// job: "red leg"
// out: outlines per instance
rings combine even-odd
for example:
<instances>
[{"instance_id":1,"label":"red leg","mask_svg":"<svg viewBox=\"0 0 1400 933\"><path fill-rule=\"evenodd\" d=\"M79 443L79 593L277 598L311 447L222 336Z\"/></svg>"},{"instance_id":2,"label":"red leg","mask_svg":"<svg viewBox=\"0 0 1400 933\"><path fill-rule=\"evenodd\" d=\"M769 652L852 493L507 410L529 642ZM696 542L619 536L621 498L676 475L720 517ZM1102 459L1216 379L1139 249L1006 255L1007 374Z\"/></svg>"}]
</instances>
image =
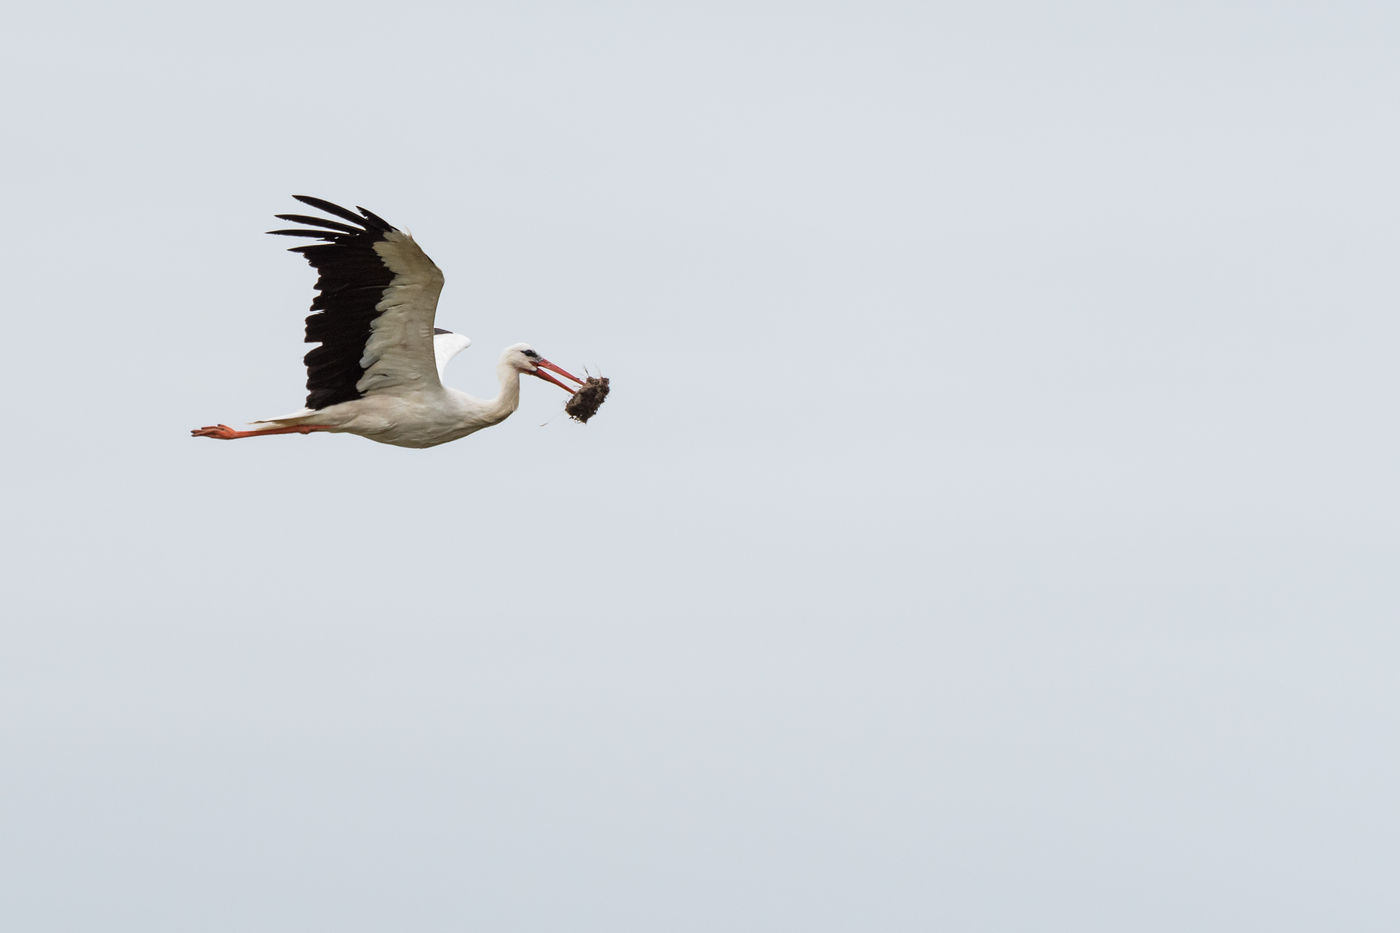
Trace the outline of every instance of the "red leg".
<instances>
[{"instance_id":1,"label":"red leg","mask_svg":"<svg viewBox=\"0 0 1400 933\"><path fill-rule=\"evenodd\" d=\"M249 431L237 431L226 425L221 424L213 426L206 426L199 429L192 430L191 437L208 437L218 439L236 439L248 437L283 434L309 434L313 432L332 430L332 426L324 425L298 425Z\"/></svg>"}]
</instances>

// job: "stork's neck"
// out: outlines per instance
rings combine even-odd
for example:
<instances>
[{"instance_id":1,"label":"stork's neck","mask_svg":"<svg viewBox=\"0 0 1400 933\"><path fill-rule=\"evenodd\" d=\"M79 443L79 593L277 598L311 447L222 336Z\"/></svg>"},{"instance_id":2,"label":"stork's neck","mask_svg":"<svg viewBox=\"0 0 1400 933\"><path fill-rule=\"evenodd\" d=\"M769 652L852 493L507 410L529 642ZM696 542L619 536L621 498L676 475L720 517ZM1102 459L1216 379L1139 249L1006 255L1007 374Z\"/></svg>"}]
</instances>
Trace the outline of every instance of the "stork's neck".
<instances>
[{"instance_id":1,"label":"stork's neck","mask_svg":"<svg viewBox=\"0 0 1400 933\"><path fill-rule=\"evenodd\" d=\"M486 403L486 408L483 414L493 424L505 419L518 408L520 393L520 372L503 359L496 367L501 389L495 398Z\"/></svg>"}]
</instances>

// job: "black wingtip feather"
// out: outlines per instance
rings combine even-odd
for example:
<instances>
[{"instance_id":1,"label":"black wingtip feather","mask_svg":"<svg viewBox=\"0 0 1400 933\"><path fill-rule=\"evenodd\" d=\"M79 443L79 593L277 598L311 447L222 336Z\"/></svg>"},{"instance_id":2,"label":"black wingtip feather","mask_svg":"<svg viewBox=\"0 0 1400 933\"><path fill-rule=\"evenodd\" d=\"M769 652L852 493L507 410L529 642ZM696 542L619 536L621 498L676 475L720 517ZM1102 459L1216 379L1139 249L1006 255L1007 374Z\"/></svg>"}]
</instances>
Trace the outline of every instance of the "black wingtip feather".
<instances>
[{"instance_id":1,"label":"black wingtip feather","mask_svg":"<svg viewBox=\"0 0 1400 933\"><path fill-rule=\"evenodd\" d=\"M334 215L363 227L363 219L347 209L326 200L310 196L298 195L292 195L296 200Z\"/></svg>"},{"instance_id":2,"label":"black wingtip feather","mask_svg":"<svg viewBox=\"0 0 1400 933\"><path fill-rule=\"evenodd\" d=\"M334 242L338 241L346 235L340 232L325 230L285 229L265 231L271 235L296 236L319 239Z\"/></svg>"},{"instance_id":3,"label":"black wingtip feather","mask_svg":"<svg viewBox=\"0 0 1400 933\"><path fill-rule=\"evenodd\" d=\"M390 224L373 213L362 207L357 206L357 210L368 220L372 223L380 227L382 231L387 232L394 229Z\"/></svg>"},{"instance_id":4,"label":"black wingtip feather","mask_svg":"<svg viewBox=\"0 0 1400 933\"><path fill-rule=\"evenodd\" d=\"M318 226L353 234L358 234L364 231L363 225L357 226L352 226L328 219L298 214L276 214L275 218L295 223Z\"/></svg>"}]
</instances>

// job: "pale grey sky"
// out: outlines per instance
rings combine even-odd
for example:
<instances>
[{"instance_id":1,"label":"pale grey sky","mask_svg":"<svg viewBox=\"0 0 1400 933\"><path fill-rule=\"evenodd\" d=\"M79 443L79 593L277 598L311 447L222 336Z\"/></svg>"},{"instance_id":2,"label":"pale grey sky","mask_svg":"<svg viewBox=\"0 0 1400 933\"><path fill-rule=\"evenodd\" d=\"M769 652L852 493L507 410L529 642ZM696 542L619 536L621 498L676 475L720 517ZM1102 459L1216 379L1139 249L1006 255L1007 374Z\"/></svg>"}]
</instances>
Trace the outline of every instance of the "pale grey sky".
<instances>
[{"instance_id":1,"label":"pale grey sky","mask_svg":"<svg viewBox=\"0 0 1400 933\"><path fill-rule=\"evenodd\" d=\"M218 11L178 4L30 6L0 36L9 315L3 644L0 648L0 927L52 931L976 931L1387 930L1400 923L1397 716L1396 287L1400 12L1374 3L756 3L241 4ZM500 427L424 452L323 435L222 444L188 439L189 427L283 414L302 401L301 332L314 274L268 230L298 192L365 206L413 232L448 276L438 323L474 337L448 381L486 395L500 348L525 339L561 365L608 373L615 392L586 428L564 419L559 391L531 382L519 412Z\"/></svg>"}]
</instances>

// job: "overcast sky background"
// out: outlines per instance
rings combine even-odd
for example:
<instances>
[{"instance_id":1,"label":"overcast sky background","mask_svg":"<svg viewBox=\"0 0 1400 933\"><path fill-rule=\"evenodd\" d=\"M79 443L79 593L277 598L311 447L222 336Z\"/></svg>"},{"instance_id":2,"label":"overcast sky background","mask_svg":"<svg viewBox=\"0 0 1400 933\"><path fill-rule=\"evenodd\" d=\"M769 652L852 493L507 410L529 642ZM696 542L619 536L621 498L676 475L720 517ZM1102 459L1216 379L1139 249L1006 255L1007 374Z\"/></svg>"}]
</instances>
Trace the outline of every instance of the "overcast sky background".
<instances>
[{"instance_id":1,"label":"overcast sky background","mask_svg":"<svg viewBox=\"0 0 1400 933\"><path fill-rule=\"evenodd\" d=\"M979 931L1386 930L1400 923L1395 485L1400 12L1363 2L762 3L30 4L1 36L7 352L0 726L0 926L15 931ZM315 274L266 231L296 192L367 207L412 232L448 276L438 323L474 337L448 381L489 396L499 349L523 339L566 368L609 374L614 394L587 427L564 418L562 392L530 380L513 419L437 450L401 450L346 436L278 437L228 444L189 439L190 427L279 415L302 404L302 324Z\"/></svg>"}]
</instances>

